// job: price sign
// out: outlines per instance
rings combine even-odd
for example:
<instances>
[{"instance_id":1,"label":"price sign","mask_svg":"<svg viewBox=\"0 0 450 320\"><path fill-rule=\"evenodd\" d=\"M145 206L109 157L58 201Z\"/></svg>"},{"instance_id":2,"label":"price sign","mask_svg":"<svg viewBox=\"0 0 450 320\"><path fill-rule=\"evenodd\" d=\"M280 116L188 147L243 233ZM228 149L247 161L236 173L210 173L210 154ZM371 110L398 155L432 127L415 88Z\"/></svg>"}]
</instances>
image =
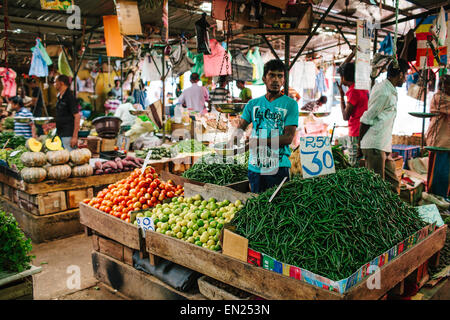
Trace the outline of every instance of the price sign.
<instances>
[{"instance_id":1,"label":"price sign","mask_svg":"<svg viewBox=\"0 0 450 320\"><path fill-rule=\"evenodd\" d=\"M147 154L147 155L144 161L143 168L142 166L141 171L142 175L144 173L147 166L150 160L150 158L152 154L152 150L150 150Z\"/></svg>"},{"instance_id":2,"label":"price sign","mask_svg":"<svg viewBox=\"0 0 450 320\"><path fill-rule=\"evenodd\" d=\"M335 173L334 161L331 150L330 138L322 136L312 136L308 137L301 137L300 142L300 158L302 166L302 170L303 178L309 178L332 173Z\"/></svg>"},{"instance_id":3,"label":"price sign","mask_svg":"<svg viewBox=\"0 0 450 320\"><path fill-rule=\"evenodd\" d=\"M144 230L144 235L147 230L155 231L154 224L153 220L149 217L136 217L136 220L139 227Z\"/></svg>"}]
</instances>

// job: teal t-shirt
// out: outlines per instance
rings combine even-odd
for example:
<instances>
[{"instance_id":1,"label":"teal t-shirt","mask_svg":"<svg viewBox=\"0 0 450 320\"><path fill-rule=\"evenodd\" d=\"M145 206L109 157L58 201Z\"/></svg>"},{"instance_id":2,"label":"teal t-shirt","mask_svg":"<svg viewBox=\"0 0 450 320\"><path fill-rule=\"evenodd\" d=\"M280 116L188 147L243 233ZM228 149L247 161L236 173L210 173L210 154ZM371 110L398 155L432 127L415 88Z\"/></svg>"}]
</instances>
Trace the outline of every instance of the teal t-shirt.
<instances>
[{"instance_id":1,"label":"teal t-shirt","mask_svg":"<svg viewBox=\"0 0 450 320\"><path fill-rule=\"evenodd\" d=\"M253 126L251 137L268 139L283 135L285 126L298 126L298 119L299 115L297 102L288 96L284 95L269 103L268 99L264 96L250 100L245 107L241 118L254 125ZM289 146L284 146L278 148L272 144L272 147L258 146L257 150L250 150L249 165L249 170L257 173L268 172L272 171L278 167L292 167L289 160L290 152Z\"/></svg>"}]
</instances>

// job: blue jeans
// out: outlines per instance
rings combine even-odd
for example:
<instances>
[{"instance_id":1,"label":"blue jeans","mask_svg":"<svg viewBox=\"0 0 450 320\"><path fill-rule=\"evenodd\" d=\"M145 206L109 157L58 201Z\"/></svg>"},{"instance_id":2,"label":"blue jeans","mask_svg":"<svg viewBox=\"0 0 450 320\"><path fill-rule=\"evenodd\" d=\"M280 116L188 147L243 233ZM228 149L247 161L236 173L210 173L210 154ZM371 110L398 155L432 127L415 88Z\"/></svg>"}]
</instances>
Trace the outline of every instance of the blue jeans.
<instances>
[{"instance_id":1,"label":"blue jeans","mask_svg":"<svg viewBox=\"0 0 450 320\"><path fill-rule=\"evenodd\" d=\"M289 178L289 167L278 167L278 172L272 175L262 174L248 170L248 175L251 191L251 192L256 193L261 193L268 189L272 187L280 184L285 177Z\"/></svg>"}]
</instances>

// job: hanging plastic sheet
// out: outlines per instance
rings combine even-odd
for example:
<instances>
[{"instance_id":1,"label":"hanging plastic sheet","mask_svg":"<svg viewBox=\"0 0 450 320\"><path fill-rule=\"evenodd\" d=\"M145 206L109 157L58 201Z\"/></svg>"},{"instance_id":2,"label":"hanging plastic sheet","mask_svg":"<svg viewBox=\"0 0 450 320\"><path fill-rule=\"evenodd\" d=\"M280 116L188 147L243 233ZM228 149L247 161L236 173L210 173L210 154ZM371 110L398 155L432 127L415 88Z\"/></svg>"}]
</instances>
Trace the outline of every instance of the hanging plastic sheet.
<instances>
[{"instance_id":1,"label":"hanging plastic sheet","mask_svg":"<svg viewBox=\"0 0 450 320\"><path fill-rule=\"evenodd\" d=\"M380 44L380 48L378 51L378 52L382 52L386 55L392 55L393 53L393 42L392 37L390 33L388 33L388 34Z\"/></svg>"},{"instance_id":2,"label":"hanging plastic sheet","mask_svg":"<svg viewBox=\"0 0 450 320\"><path fill-rule=\"evenodd\" d=\"M141 71L141 80L145 83L152 81L157 81L161 80L162 72L162 57L155 52L151 52L153 53L149 53L142 59L140 67ZM165 70L169 70L167 64Z\"/></svg>"},{"instance_id":3,"label":"hanging plastic sheet","mask_svg":"<svg viewBox=\"0 0 450 320\"><path fill-rule=\"evenodd\" d=\"M0 67L0 75L3 87L3 89L1 93L2 97L12 97L16 96L17 89L16 78L17 74L16 73L13 69L9 68Z\"/></svg>"},{"instance_id":4,"label":"hanging plastic sheet","mask_svg":"<svg viewBox=\"0 0 450 320\"><path fill-rule=\"evenodd\" d=\"M63 51L61 51L58 58L58 72L62 74L71 77L73 77L73 74L70 66L67 60L66 56Z\"/></svg>"},{"instance_id":5,"label":"hanging plastic sheet","mask_svg":"<svg viewBox=\"0 0 450 320\"><path fill-rule=\"evenodd\" d=\"M194 63L194 65L191 69L190 71L193 73L196 73L200 75L201 76L204 72L204 64L203 53L201 53L195 54L188 50L188 57L192 59Z\"/></svg>"},{"instance_id":6,"label":"hanging plastic sheet","mask_svg":"<svg viewBox=\"0 0 450 320\"><path fill-rule=\"evenodd\" d=\"M249 62L253 65L253 84L256 85L262 85L264 84L262 80L264 69L264 63L262 59L260 54L259 47L255 47L253 50L249 50L246 57Z\"/></svg>"},{"instance_id":7,"label":"hanging plastic sheet","mask_svg":"<svg viewBox=\"0 0 450 320\"><path fill-rule=\"evenodd\" d=\"M431 34L430 31L430 27L436 29L435 25L437 22L438 16L434 15L430 15L425 18L420 25L416 28L417 48L416 67L420 69L424 67L425 65L429 67L437 67L438 63L435 58L428 42L427 39ZM438 46L434 40L433 43L441 62L445 65L447 64L447 52L448 48L445 46ZM419 19L416 19L416 25L419 21Z\"/></svg>"},{"instance_id":8,"label":"hanging plastic sheet","mask_svg":"<svg viewBox=\"0 0 450 320\"><path fill-rule=\"evenodd\" d=\"M38 46L36 46L31 49L33 53L32 54L32 59L30 68L29 73L30 76L35 75L33 76L44 77L48 76L48 66L42 54L41 50L39 50Z\"/></svg>"},{"instance_id":9,"label":"hanging plastic sheet","mask_svg":"<svg viewBox=\"0 0 450 320\"><path fill-rule=\"evenodd\" d=\"M118 17L115 15L110 15L106 16L103 16L104 32L106 46L107 56L110 57L117 57L124 58L123 51L123 37L120 32Z\"/></svg>"},{"instance_id":10,"label":"hanging plastic sheet","mask_svg":"<svg viewBox=\"0 0 450 320\"><path fill-rule=\"evenodd\" d=\"M204 53L205 55L209 55L211 54L211 50L209 46L210 44L208 29L210 26L208 22L206 20L206 13L202 14L202 18L198 20L195 24L197 39L197 49L198 53Z\"/></svg>"},{"instance_id":11,"label":"hanging plastic sheet","mask_svg":"<svg viewBox=\"0 0 450 320\"><path fill-rule=\"evenodd\" d=\"M182 42L180 45L175 47L175 49L171 52L170 57L170 58L172 65L172 71L174 75L179 76L190 70L195 64L193 60L189 57L188 52L189 51L186 46Z\"/></svg>"},{"instance_id":12,"label":"hanging plastic sheet","mask_svg":"<svg viewBox=\"0 0 450 320\"><path fill-rule=\"evenodd\" d=\"M207 77L211 77L223 75L231 75L231 58L226 51L216 39L210 39L211 54L203 56L204 62L204 75ZM225 55L228 55L228 60L227 60Z\"/></svg>"},{"instance_id":13,"label":"hanging plastic sheet","mask_svg":"<svg viewBox=\"0 0 450 320\"><path fill-rule=\"evenodd\" d=\"M232 78L236 80L248 81L252 81L253 79L253 67L251 63L247 60L240 50L234 49L236 50L231 50L232 62L231 61L232 69Z\"/></svg>"},{"instance_id":14,"label":"hanging plastic sheet","mask_svg":"<svg viewBox=\"0 0 450 320\"><path fill-rule=\"evenodd\" d=\"M45 48L42 44L39 38L37 39L36 40L36 46L40 51L40 53L43 59L47 65L47 66L52 65L52 61L47 52Z\"/></svg>"}]
</instances>

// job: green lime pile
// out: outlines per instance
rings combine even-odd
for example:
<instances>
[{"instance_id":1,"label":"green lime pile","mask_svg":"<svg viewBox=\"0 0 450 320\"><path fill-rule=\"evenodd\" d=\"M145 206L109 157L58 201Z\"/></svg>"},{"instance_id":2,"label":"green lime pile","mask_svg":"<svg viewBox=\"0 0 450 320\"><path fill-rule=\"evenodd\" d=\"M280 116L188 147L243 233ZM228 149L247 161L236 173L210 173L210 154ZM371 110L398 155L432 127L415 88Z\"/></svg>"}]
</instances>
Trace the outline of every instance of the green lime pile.
<instances>
[{"instance_id":1,"label":"green lime pile","mask_svg":"<svg viewBox=\"0 0 450 320\"><path fill-rule=\"evenodd\" d=\"M189 242L218 252L221 248L219 244L219 234L225 223L229 223L234 217L235 213L244 207L240 199L233 203L227 200L219 202L213 198L205 200L199 195L186 198L182 197L172 198L172 203L158 204L154 209L138 213L136 217L151 217L154 223L157 232Z\"/></svg>"}]
</instances>

